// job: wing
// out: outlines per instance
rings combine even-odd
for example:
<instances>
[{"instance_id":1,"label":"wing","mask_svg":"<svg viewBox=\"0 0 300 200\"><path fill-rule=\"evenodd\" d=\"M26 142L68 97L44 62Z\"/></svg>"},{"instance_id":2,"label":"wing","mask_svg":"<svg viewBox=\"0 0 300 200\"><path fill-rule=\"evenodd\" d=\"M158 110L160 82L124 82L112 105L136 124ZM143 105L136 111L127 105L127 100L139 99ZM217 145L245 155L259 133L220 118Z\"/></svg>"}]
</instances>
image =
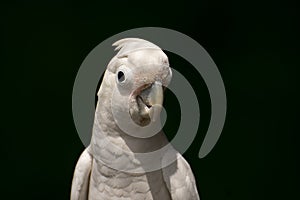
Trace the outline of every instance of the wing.
<instances>
[{"instance_id":1,"label":"wing","mask_svg":"<svg viewBox=\"0 0 300 200\"><path fill-rule=\"evenodd\" d=\"M88 196L89 184L91 170L92 164L92 157L88 150L89 147L84 150L84 151L81 155L76 165L74 174L72 182L71 195L71 200L88 200Z\"/></svg>"},{"instance_id":2,"label":"wing","mask_svg":"<svg viewBox=\"0 0 300 200\"><path fill-rule=\"evenodd\" d=\"M164 180L168 188L172 198L172 200L180 200L184 199L189 200L200 200L197 189L194 176L193 175L192 171L189 165L183 157L178 152L176 153L177 161L162 169L163 173Z\"/></svg>"}]
</instances>

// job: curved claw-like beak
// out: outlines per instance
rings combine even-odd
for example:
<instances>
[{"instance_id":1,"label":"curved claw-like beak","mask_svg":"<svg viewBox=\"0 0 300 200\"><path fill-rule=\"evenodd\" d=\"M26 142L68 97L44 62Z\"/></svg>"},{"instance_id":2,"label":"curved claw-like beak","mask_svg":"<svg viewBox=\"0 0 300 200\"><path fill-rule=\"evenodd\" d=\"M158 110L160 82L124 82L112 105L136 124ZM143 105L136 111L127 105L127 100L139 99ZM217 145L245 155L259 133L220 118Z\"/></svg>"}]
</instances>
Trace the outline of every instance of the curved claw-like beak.
<instances>
[{"instance_id":1,"label":"curved claw-like beak","mask_svg":"<svg viewBox=\"0 0 300 200\"><path fill-rule=\"evenodd\" d=\"M163 101L163 91L162 84L159 82L157 81L153 83L150 88L143 91L142 90L141 97L145 100L147 101L145 102L151 106L158 105L162 105Z\"/></svg>"},{"instance_id":2,"label":"curved claw-like beak","mask_svg":"<svg viewBox=\"0 0 300 200\"><path fill-rule=\"evenodd\" d=\"M158 120L162 108L163 100L163 88L161 83L160 82L156 82L152 85L151 90L151 91L149 95L149 104L152 105L150 112L150 117L153 122L155 122L157 118Z\"/></svg>"},{"instance_id":3,"label":"curved claw-like beak","mask_svg":"<svg viewBox=\"0 0 300 200\"><path fill-rule=\"evenodd\" d=\"M163 100L163 90L162 83L157 81L155 81L152 85L142 91L139 95L138 100L140 107L140 113L143 117L144 116L148 115L153 122L159 117L162 108Z\"/></svg>"}]
</instances>

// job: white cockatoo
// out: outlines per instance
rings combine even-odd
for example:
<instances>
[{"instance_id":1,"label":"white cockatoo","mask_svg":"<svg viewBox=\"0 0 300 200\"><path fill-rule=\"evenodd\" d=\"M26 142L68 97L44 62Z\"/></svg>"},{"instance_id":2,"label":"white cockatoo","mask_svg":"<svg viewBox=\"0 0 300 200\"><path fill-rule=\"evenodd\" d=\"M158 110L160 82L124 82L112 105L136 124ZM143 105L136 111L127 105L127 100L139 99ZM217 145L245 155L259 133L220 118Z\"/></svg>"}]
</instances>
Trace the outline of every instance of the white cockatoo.
<instances>
[{"instance_id":1,"label":"white cockatoo","mask_svg":"<svg viewBox=\"0 0 300 200\"><path fill-rule=\"evenodd\" d=\"M98 92L98 100L95 114L92 139L90 144L81 155L76 166L73 179L71 193L71 200L150 200L197 200L199 197L194 177L189 165L181 155L172 148L162 130L157 128L157 121L160 121L160 113L163 101L163 89L170 82L172 75L167 56L159 47L145 40L134 38L125 38L113 44L119 52L110 62L104 75L102 83Z\"/></svg>"}]
</instances>

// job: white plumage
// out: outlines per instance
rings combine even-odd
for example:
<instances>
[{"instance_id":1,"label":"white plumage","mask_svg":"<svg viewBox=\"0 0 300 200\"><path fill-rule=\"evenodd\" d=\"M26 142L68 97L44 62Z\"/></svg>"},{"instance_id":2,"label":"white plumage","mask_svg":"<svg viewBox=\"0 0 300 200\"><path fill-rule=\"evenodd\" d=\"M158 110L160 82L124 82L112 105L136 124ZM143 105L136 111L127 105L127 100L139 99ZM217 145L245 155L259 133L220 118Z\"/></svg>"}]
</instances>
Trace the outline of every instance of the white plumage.
<instances>
[{"instance_id":1,"label":"white plumage","mask_svg":"<svg viewBox=\"0 0 300 200\"><path fill-rule=\"evenodd\" d=\"M131 135L148 134L139 132L140 129L130 129L132 133L125 132L119 125L123 118L130 114L131 120L140 127L146 127L158 116L154 114L161 110L154 105L162 105L162 85L168 85L172 76L167 57L159 47L145 40L134 38L127 38L118 41L114 45L119 52L109 63L100 88L98 94L98 101L94 121L93 134L90 145L81 155L76 166L73 179L71 193L71 200L143 200L197 200L199 198L194 177L189 165L181 155L175 151L167 151L158 159L163 167L161 169L151 170L146 169L144 161L135 155L138 153L145 153L152 152L159 149L168 144L166 137L162 131L150 137L142 138L134 137ZM172 164L164 166L170 156L176 158Z\"/></svg>"}]
</instances>

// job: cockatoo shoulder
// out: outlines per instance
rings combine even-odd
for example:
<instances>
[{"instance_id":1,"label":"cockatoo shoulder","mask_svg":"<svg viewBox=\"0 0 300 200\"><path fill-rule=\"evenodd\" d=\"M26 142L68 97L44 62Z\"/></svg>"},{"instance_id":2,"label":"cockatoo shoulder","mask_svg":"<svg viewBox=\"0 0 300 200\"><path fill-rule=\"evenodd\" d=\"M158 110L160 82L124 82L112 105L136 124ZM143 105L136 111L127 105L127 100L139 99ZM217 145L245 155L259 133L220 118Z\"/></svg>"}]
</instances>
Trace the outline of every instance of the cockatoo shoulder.
<instances>
[{"instance_id":1,"label":"cockatoo shoulder","mask_svg":"<svg viewBox=\"0 0 300 200\"><path fill-rule=\"evenodd\" d=\"M72 182L71 195L71 200L88 200L88 194L89 188L90 176L92 165L92 160L93 160L92 156L89 152L88 146L83 152L80 157L76 165L74 174Z\"/></svg>"},{"instance_id":2,"label":"cockatoo shoulder","mask_svg":"<svg viewBox=\"0 0 300 200\"><path fill-rule=\"evenodd\" d=\"M164 180L171 195L172 199L173 200L183 200L181 199L190 200L200 200L197 189L194 176L190 167L186 160L185 160L181 154L177 152L175 156L177 157L176 161L166 167L162 169L163 173ZM166 156L170 156L167 153Z\"/></svg>"}]
</instances>

